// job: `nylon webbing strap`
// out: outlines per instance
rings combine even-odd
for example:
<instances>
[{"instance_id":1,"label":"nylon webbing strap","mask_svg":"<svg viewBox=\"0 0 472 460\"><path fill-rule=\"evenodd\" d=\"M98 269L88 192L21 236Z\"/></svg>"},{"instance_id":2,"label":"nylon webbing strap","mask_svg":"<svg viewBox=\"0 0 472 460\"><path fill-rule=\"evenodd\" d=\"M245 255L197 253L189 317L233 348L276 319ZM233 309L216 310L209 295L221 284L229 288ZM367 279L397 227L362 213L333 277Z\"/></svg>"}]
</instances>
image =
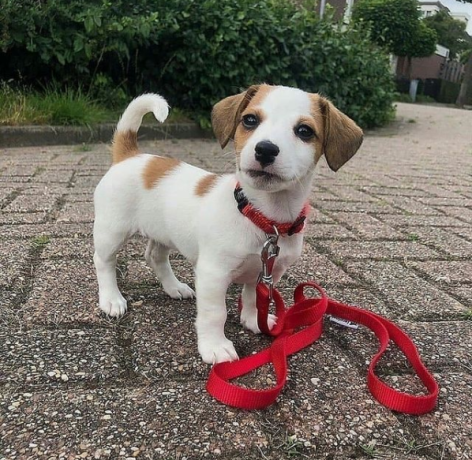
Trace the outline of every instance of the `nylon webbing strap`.
<instances>
[{"instance_id":1,"label":"nylon webbing strap","mask_svg":"<svg viewBox=\"0 0 472 460\"><path fill-rule=\"evenodd\" d=\"M267 286L258 284L257 291L258 321L260 330L275 337L271 345L260 352L233 362L220 363L213 366L207 384L207 389L214 398L225 404L244 409L262 409L273 403L281 392L286 382L288 372L287 357L314 343L322 333L323 316L327 314L363 325L372 330L379 340L379 349L369 365L367 379L368 387L373 395L381 404L395 411L417 415L427 413L435 408L439 390L434 378L424 365L414 344L405 332L388 320L374 313L352 306L346 305L328 298L320 286L312 282L299 284L294 293L294 304L287 310L279 292L274 289L274 295L277 323L272 330L268 330L267 319L269 307ZM425 395L414 395L401 392L390 387L375 374L375 368L391 340L400 348L429 392ZM276 374L276 385L266 389L249 389L236 385L231 380L249 373L262 366L271 363ZM307 298L304 294L304 288L312 288L318 291L322 297L316 298Z\"/></svg>"}]
</instances>

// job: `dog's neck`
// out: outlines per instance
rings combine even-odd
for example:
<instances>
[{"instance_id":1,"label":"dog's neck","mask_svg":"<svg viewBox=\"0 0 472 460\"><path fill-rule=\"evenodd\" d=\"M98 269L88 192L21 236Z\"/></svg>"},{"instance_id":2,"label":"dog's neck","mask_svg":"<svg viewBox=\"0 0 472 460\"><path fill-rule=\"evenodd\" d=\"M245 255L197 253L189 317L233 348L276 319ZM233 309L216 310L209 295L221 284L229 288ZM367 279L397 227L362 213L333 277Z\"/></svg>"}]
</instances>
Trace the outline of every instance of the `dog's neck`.
<instances>
[{"instance_id":1,"label":"dog's neck","mask_svg":"<svg viewBox=\"0 0 472 460\"><path fill-rule=\"evenodd\" d=\"M275 192L271 192L255 189L241 180L240 182L244 192L250 203L260 211L268 218L280 223L292 222L296 220L309 198L314 175L311 171L294 184L288 189ZM239 173L236 177L239 179Z\"/></svg>"}]
</instances>

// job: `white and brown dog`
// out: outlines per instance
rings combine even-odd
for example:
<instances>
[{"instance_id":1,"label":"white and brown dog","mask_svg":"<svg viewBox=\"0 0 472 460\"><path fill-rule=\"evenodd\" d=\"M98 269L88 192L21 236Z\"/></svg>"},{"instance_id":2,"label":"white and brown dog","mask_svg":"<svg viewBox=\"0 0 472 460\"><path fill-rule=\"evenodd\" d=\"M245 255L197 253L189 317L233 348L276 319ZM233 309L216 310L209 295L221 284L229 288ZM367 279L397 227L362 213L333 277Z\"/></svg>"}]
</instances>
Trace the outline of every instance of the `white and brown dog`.
<instances>
[{"instance_id":1,"label":"white and brown dog","mask_svg":"<svg viewBox=\"0 0 472 460\"><path fill-rule=\"evenodd\" d=\"M152 112L161 123L168 115L168 105L161 96L150 94L142 95L131 102L118 124L113 143L113 164L95 190L94 259L98 279L100 308L110 316L121 316L126 310L126 301L118 289L115 269L117 252L129 236L138 232L149 238L145 257L161 282L165 292L173 298L192 298L195 292L175 277L169 262L169 250L176 249L192 263L196 273L197 313L196 325L199 352L206 364L238 359L233 343L225 337L224 327L227 315L225 297L228 286L233 282L243 284L241 323L251 331L258 333L256 305L256 283L261 267L261 249L267 234L239 211L241 207L235 200L235 188L239 183L239 195L270 222L283 223L296 222L309 198L316 163L323 154L332 170L336 170L353 156L362 143L363 130L322 96L283 86L257 85L240 94L229 97L216 104L212 113L213 130L222 147L234 138L237 168L236 174L218 176L175 159L138 153L137 133L145 113ZM280 254L274 267L274 282L278 281L288 267L298 259L302 250L302 232L279 238Z\"/></svg>"}]
</instances>

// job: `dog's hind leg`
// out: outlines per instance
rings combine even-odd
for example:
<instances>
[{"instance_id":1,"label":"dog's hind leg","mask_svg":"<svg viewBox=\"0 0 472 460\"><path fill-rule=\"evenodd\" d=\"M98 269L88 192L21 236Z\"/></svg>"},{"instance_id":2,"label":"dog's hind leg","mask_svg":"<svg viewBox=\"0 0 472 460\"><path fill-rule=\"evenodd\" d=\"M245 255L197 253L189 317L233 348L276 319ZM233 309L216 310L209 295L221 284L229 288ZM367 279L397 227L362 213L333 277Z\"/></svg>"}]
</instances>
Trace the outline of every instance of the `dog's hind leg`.
<instances>
[{"instance_id":1,"label":"dog's hind leg","mask_svg":"<svg viewBox=\"0 0 472 460\"><path fill-rule=\"evenodd\" d=\"M110 232L105 232L97 230L98 226L96 220L94 231L94 242L95 248L94 259L99 287L99 306L102 311L111 316L117 317L123 315L126 311L127 303L118 288L116 276L116 255L128 236L126 233Z\"/></svg>"},{"instance_id":2,"label":"dog's hind leg","mask_svg":"<svg viewBox=\"0 0 472 460\"><path fill-rule=\"evenodd\" d=\"M261 332L258 326L258 318L256 302L256 284L245 284L243 288L241 298L243 307L241 312L240 319L241 324L247 329L257 334ZM268 316L267 322L269 329L272 329L277 322L277 317L270 313Z\"/></svg>"},{"instance_id":3,"label":"dog's hind leg","mask_svg":"<svg viewBox=\"0 0 472 460\"><path fill-rule=\"evenodd\" d=\"M172 298L177 299L185 299L195 297L195 292L186 284L179 281L175 275L170 264L169 257L170 249L167 247L153 240L149 240L145 254L145 258L148 263L153 269L161 283L165 292Z\"/></svg>"}]
</instances>

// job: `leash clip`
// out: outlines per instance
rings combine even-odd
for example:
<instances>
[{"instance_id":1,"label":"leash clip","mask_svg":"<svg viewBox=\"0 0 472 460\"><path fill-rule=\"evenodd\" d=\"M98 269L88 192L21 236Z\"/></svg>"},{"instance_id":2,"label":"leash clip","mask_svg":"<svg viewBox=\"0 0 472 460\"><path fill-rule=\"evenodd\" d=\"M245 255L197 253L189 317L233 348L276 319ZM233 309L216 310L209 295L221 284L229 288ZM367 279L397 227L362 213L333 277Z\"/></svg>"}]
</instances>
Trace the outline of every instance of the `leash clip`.
<instances>
[{"instance_id":1,"label":"leash clip","mask_svg":"<svg viewBox=\"0 0 472 460\"><path fill-rule=\"evenodd\" d=\"M278 245L279 233L275 225L273 226L274 232L273 234L266 234L266 241L265 241L261 252L262 270L259 275L258 279L258 283L263 283L268 287L269 295L269 304L273 304L273 295L274 283L272 274L275 258L279 255L280 249Z\"/></svg>"}]
</instances>

